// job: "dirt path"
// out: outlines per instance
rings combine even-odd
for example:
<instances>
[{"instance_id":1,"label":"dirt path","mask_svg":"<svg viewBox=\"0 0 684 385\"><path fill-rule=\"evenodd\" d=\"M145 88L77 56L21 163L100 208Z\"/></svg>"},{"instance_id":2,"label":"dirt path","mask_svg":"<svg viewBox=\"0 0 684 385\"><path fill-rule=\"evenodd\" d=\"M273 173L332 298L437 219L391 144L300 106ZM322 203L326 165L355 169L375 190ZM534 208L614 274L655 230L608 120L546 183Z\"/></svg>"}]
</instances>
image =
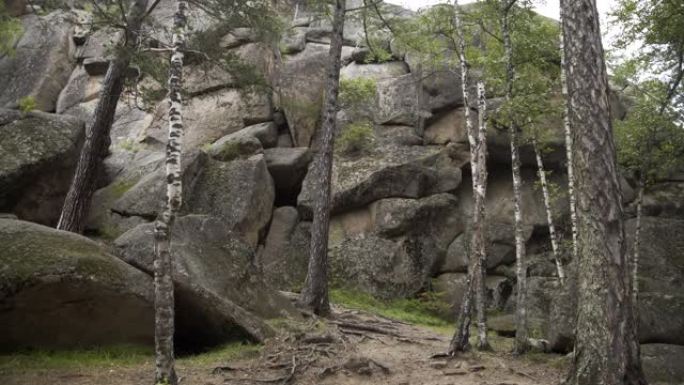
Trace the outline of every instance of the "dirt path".
<instances>
[{"instance_id":1,"label":"dirt path","mask_svg":"<svg viewBox=\"0 0 684 385\"><path fill-rule=\"evenodd\" d=\"M563 371L558 365L549 365L549 360L540 356L516 357L500 352L470 352L453 359L434 357L445 351L450 338L429 329L387 319L359 311L336 308L332 319L325 321L311 321L305 324L288 324L281 336L267 342L259 357L200 365L178 365L182 385L231 385L286 384L355 385L359 384L428 385L547 385L557 384ZM3 385L25 384L38 385L87 385L118 384L125 385L152 384L152 364L148 363L134 367L94 369L71 371L49 370L13 374L0 379ZM494 346L499 350L508 350L506 339L499 338Z\"/></svg>"}]
</instances>

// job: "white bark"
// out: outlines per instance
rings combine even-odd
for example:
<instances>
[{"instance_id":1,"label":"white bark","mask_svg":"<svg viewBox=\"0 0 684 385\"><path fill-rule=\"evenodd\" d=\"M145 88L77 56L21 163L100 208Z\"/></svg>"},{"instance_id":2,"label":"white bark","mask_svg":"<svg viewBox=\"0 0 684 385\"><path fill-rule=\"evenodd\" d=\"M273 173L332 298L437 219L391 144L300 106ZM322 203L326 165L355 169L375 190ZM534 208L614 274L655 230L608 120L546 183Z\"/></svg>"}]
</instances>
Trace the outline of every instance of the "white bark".
<instances>
[{"instance_id":1,"label":"white bark","mask_svg":"<svg viewBox=\"0 0 684 385\"><path fill-rule=\"evenodd\" d=\"M578 235L577 226L577 221L576 198L574 178L573 155L572 146L573 148L573 141L569 116L569 103L567 83L564 44L564 39L561 26L560 41L560 47L561 69L560 75L562 92L564 103L564 112L563 119L565 139L568 184L568 192L570 209L572 240L572 256L574 260L577 256L578 245L577 242ZM563 15L561 10L560 20L563 24Z\"/></svg>"},{"instance_id":2,"label":"white bark","mask_svg":"<svg viewBox=\"0 0 684 385\"><path fill-rule=\"evenodd\" d=\"M632 299L634 314L634 318L635 322L638 322L638 270L640 242L641 225L644 188L644 183L642 182L639 187L636 212L636 219L634 241L634 245L632 267Z\"/></svg>"},{"instance_id":3,"label":"white bark","mask_svg":"<svg viewBox=\"0 0 684 385\"><path fill-rule=\"evenodd\" d=\"M154 276L155 298L155 358L156 369L155 382L175 385L178 381L174 367L174 303L173 264L171 256L170 234L176 216L182 204L181 160L183 135L182 94L183 50L185 46L186 16L187 2L178 0L177 11L174 16L173 50L170 61L168 86L169 90L169 110L168 114L169 126L168 140L166 148L167 203L165 211L160 215L155 224L154 236L155 244Z\"/></svg>"},{"instance_id":4,"label":"white bark","mask_svg":"<svg viewBox=\"0 0 684 385\"><path fill-rule=\"evenodd\" d=\"M486 255L485 224L486 217L485 204L487 181L487 170L486 166L487 146L486 139L487 107L484 82L479 81L477 85L478 95L478 118L479 122L477 144L476 148L477 168L477 185L474 190L475 200L473 218L473 239L471 243L471 250L477 258L478 287L476 291L477 297L478 335L478 349L483 350L490 349L487 337L485 284L487 260Z\"/></svg>"},{"instance_id":5,"label":"white bark","mask_svg":"<svg viewBox=\"0 0 684 385\"><path fill-rule=\"evenodd\" d=\"M560 256L560 252L558 243L558 239L553 219L550 196L547 182L546 173L541 155L536 138L532 138L532 142L538 168L538 173L541 186L544 204L546 213L553 256L556 265L557 273L562 286L565 282L565 275L564 270Z\"/></svg>"}]
</instances>

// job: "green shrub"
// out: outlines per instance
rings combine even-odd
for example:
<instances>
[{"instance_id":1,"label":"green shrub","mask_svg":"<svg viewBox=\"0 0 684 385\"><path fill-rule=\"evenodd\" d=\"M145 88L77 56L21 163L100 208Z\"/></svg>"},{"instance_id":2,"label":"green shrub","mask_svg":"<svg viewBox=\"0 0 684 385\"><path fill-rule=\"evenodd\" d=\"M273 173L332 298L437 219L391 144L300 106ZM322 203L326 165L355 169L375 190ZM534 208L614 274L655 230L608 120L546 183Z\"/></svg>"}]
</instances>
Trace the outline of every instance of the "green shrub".
<instances>
[{"instance_id":1,"label":"green shrub","mask_svg":"<svg viewBox=\"0 0 684 385\"><path fill-rule=\"evenodd\" d=\"M22 113L26 114L32 111L36 108L37 104L36 99L32 96L28 96L21 98L19 101L19 107Z\"/></svg>"},{"instance_id":2,"label":"green shrub","mask_svg":"<svg viewBox=\"0 0 684 385\"><path fill-rule=\"evenodd\" d=\"M352 155L367 152L374 146L374 136L373 127L370 122L361 122L359 123L352 123L345 127L338 139L338 144L337 148L343 155Z\"/></svg>"},{"instance_id":3,"label":"green shrub","mask_svg":"<svg viewBox=\"0 0 684 385\"><path fill-rule=\"evenodd\" d=\"M376 83L374 79L359 77L361 78L349 79L344 79L340 80L340 88L339 103L344 108L354 108L363 106L373 102L376 94Z\"/></svg>"}]
</instances>

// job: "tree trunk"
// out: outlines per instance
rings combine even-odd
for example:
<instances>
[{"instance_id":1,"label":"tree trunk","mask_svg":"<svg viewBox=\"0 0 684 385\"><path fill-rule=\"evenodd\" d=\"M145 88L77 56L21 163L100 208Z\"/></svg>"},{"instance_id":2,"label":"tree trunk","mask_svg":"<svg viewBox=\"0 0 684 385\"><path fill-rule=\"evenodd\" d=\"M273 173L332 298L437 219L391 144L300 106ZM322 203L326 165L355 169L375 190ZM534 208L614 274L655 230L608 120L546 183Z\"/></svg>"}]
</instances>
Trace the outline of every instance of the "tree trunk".
<instances>
[{"instance_id":1,"label":"tree trunk","mask_svg":"<svg viewBox=\"0 0 684 385\"><path fill-rule=\"evenodd\" d=\"M57 229L79 233L83 231L84 221L89 210L92 196L96 188L97 176L104 158L107 154L110 143L110 132L119 98L123 90L125 77L130 61L131 55L138 41L138 32L145 16L148 0L134 0L126 16L127 24L126 33L122 40L124 44L118 51L117 57L110 62L103 84L98 103L95 110L93 123L87 127L86 136L72 182L66 196L60 218L57 225Z\"/></svg>"},{"instance_id":2,"label":"tree trunk","mask_svg":"<svg viewBox=\"0 0 684 385\"><path fill-rule=\"evenodd\" d=\"M638 274L638 270L641 226L643 202L643 198L645 187L645 182L643 177L639 186L636 213L636 220L635 229L633 250L632 273L632 291L633 315L634 320L637 325L635 326L638 330Z\"/></svg>"},{"instance_id":3,"label":"tree trunk","mask_svg":"<svg viewBox=\"0 0 684 385\"><path fill-rule=\"evenodd\" d=\"M184 1L177 1L177 11L174 16L173 49L170 61L168 86L169 90L169 130L166 154L167 208L156 220L154 233L155 245L154 276L155 298L155 345L156 367L155 383L176 385L178 381L174 368L174 303L173 264L170 252L171 248L170 236L175 217L182 204L182 191L181 166L182 144L184 126L182 112L182 94L183 50L185 46L186 10L188 4Z\"/></svg>"},{"instance_id":4,"label":"tree trunk","mask_svg":"<svg viewBox=\"0 0 684 385\"><path fill-rule=\"evenodd\" d=\"M465 55L465 43L461 21L455 3L454 8L454 23L457 30L459 49L459 57L464 105L464 112L470 151L470 160L474 201L470 246L469 270L466 283L467 288L461 303L457 320L457 328L450 344L449 354L453 355L457 352L466 350L469 342L469 327L471 322L472 298L474 293L477 301L479 348L484 349L489 348L486 329L486 306L484 293L486 260L484 232L486 181L486 101L484 97L484 84L479 82L478 87L480 102L480 113L479 117L480 125L477 136L474 130L470 116L470 105L468 91L468 65Z\"/></svg>"},{"instance_id":5,"label":"tree trunk","mask_svg":"<svg viewBox=\"0 0 684 385\"><path fill-rule=\"evenodd\" d=\"M471 251L477 261L477 271L478 283L476 291L477 299L478 333L478 350L487 350L491 349L487 339L486 308L486 269L487 263L485 233L485 221L486 219L485 202L487 183L487 177L486 158L487 154L486 131L487 108L484 82L479 81L477 86L478 94L478 108L479 112L478 117L479 121L477 145L476 149L477 163L477 186L474 190L474 194L473 231L471 245Z\"/></svg>"},{"instance_id":6,"label":"tree trunk","mask_svg":"<svg viewBox=\"0 0 684 385\"><path fill-rule=\"evenodd\" d=\"M312 172L318 176L318 182L314 192L314 201L311 246L307 275L300 299L301 303L317 314L324 315L329 312L328 287L327 279L328 269L328 235L329 231L331 178L338 95L339 87L339 78L345 10L345 0L336 0L335 4L332 35L325 89L325 97L322 115L322 138L321 147L314 161Z\"/></svg>"},{"instance_id":7,"label":"tree trunk","mask_svg":"<svg viewBox=\"0 0 684 385\"><path fill-rule=\"evenodd\" d=\"M577 259L577 253L578 249L577 242L578 235L577 228L577 219L576 200L573 163L573 142L569 116L569 102L566 75L563 31L561 29L560 42L561 73L560 71L562 93L564 100L563 122L564 127L566 155L568 184L568 192L570 209L572 240L572 255L573 259ZM563 20L563 11L561 8L560 13L560 21L562 26Z\"/></svg>"},{"instance_id":8,"label":"tree trunk","mask_svg":"<svg viewBox=\"0 0 684 385\"><path fill-rule=\"evenodd\" d=\"M521 175L520 170L518 128L516 123L509 119L509 129L512 171L515 230L516 270L517 285L516 290L516 333L514 349L515 353L520 354L528 350L529 346L528 341L526 305L527 284L526 280L525 243L522 220L523 216L521 204ZM514 67L512 60L512 47L509 23L509 12L515 0L508 0L501 12L501 23L506 64L506 100L510 102L513 96Z\"/></svg>"},{"instance_id":9,"label":"tree trunk","mask_svg":"<svg viewBox=\"0 0 684 385\"><path fill-rule=\"evenodd\" d=\"M630 277L625 245L621 187L619 182L608 97L608 83L596 4L595 0L560 0L564 18L563 26L568 90L570 99L570 122L574 137L575 162L578 221L578 310L575 333L576 337L574 360L568 381L571 385L636 385L646 384L640 363L638 338L632 311L633 302L629 287Z\"/></svg>"},{"instance_id":10,"label":"tree trunk","mask_svg":"<svg viewBox=\"0 0 684 385\"><path fill-rule=\"evenodd\" d=\"M543 198L547 219L553 255L560 283L563 285L565 281L565 275L564 270L560 256L560 252L558 243L558 239L553 219L550 196L543 162L536 138L532 138L532 142L538 168L538 173L542 190Z\"/></svg>"}]
</instances>

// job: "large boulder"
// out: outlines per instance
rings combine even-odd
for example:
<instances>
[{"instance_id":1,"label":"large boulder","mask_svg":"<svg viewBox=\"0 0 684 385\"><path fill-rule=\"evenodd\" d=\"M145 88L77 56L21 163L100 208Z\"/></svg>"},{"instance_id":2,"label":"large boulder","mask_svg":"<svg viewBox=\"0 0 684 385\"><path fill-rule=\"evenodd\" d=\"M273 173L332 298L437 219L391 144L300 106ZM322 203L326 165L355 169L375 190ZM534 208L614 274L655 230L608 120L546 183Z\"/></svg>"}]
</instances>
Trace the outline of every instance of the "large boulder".
<instances>
[{"instance_id":1,"label":"large boulder","mask_svg":"<svg viewBox=\"0 0 684 385\"><path fill-rule=\"evenodd\" d=\"M279 106L284 111L295 147L309 147L320 118L325 78L325 70L328 61L329 45L323 44L310 43L305 46L304 50L293 55L284 55L279 78ZM344 62L348 61L353 50L351 47L342 47L342 58Z\"/></svg>"},{"instance_id":2,"label":"large boulder","mask_svg":"<svg viewBox=\"0 0 684 385\"><path fill-rule=\"evenodd\" d=\"M377 96L375 114L375 122L379 124L410 125L414 125L417 121L418 115L417 99L418 85L414 74L408 74L401 76L379 80L377 83Z\"/></svg>"},{"instance_id":3,"label":"large boulder","mask_svg":"<svg viewBox=\"0 0 684 385\"><path fill-rule=\"evenodd\" d=\"M55 224L61 211L62 205L72 177L84 131L84 124L75 118L38 112L23 114L17 111L0 109L0 211L14 211L20 218L45 224Z\"/></svg>"},{"instance_id":4,"label":"large boulder","mask_svg":"<svg viewBox=\"0 0 684 385\"><path fill-rule=\"evenodd\" d=\"M660 385L681 385L684 381L684 366L680 363L684 362L684 346L680 345L664 344L643 344L640 348L642 366L647 380L649 384Z\"/></svg>"},{"instance_id":5,"label":"large boulder","mask_svg":"<svg viewBox=\"0 0 684 385\"><path fill-rule=\"evenodd\" d=\"M684 219L684 182L677 181L658 183L650 187L644 192L643 209L644 215L657 217L674 218Z\"/></svg>"},{"instance_id":6,"label":"large boulder","mask_svg":"<svg viewBox=\"0 0 684 385\"><path fill-rule=\"evenodd\" d=\"M151 277L111 255L100 245L74 233L60 231L28 222L0 218L0 243L2 247L0 254L0 311L0 346L2 350L13 350L23 348L63 348L125 343L152 344L154 339L153 331L154 319Z\"/></svg>"},{"instance_id":7,"label":"large boulder","mask_svg":"<svg viewBox=\"0 0 684 385\"><path fill-rule=\"evenodd\" d=\"M362 291L382 299L405 298L412 296L429 286L430 277L434 261L429 259L436 254L429 249L434 248L429 239L407 238L395 241L382 238L372 234L361 234L355 237L348 238L339 244L332 247L329 252L333 285Z\"/></svg>"},{"instance_id":8,"label":"large boulder","mask_svg":"<svg viewBox=\"0 0 684 385\"><path fill-rule=\"evenodd\" d=\"M259 316L270 318L295 316L296 312L287 299L268 289L256 273L254 262L254 252L251 246L245 243L219 219L203 215L190 215L177 218L174 224L171 242L175 280L193 282L203 288L237 304ZM141 225L125 233L114 242L120 256L123 260L149 273L153 272L154 246L154 225L150 223ZM193 297L192 289L187 295ZM199 297L200 291L194 294Z\"/></svg>"},{"instance_id":9,"label":"large boulder","mask_svg":"<svg viewBox=\"0 0 684 385\"><path fill-rule=\"evenodd\" d=\"M408 73L408 66L402 61L393 61L376 64L358 64L354 62L351 63L341 69L340 74L340 79L352 79L363 78L378 81L389 78L399 77Z\"/></svg>"},{"instance_id":10,"label":"large boulder","mask_svg":"<svg viewBox=\"0 0 684 385\"><path fill-rule=\"evenodd\" d=\"M71 38L72 27L65 13L57 11L45 16L39 16L32 14L21 17L21 21L23 28L23 34L15 46L15 54L0 56L0 82L3 86L0 90L0 107L15 108L19 105L19 99L26 97L32 97L35 101L35 106L37 110L50 112L55 111L56 103L61 90L66 84L72 72L75 62L70 55L73 50L73 44Z\"/></svg>"},{"instance_id":11,"label":"large boulder","mask_svg":"<svg viewBox=\"0 0 684 385\"><path fill-rule=\"evenodd\" d=\"M259 93L252 93L245 95L243 91L232 89L224 89L215 92L203 94L190 99L183 111L185 124L184 151L191 151L211 143L220 138L254 124L272 121L272 108L270 99L267 95ZM168 129L168 122L166 118L168 111L168 102L161 102L157 108L153 122L144 132L145 141L163 144L167 143Z\"/></svg>"},{"instance_id":12,"label":"large boulder","mask_svg":"<svg viewBox=\"0 0 684 385\"><path fill-rule=\"evenodd\" d=\"M274 210L270 228L263 247L259 255L259 264L265 281L271 286L280 290L297 291L302 287L306 276L310 250L310 242L311 222L299 222L299 216L296 209L290 206L283 206Z\"/></svg>"},{"instance_id":13,"label":"large boulder","mask_svg":"<svg viewBox=\"0 0 684 385\"><path fill-rule=\"evenodd\" d=\"M684 344L684 298L680 289L684 283L684 245L680 235L684 230L684 220L655 217L643 217L642 222L638 274L639 296L638 310L639 316L639 339L641 343L649 343ZM575 326L576 298L576 287L573 283L575 277L570 277L568 285L554 294L551 303L548 337L552 350L564 352L571 351L574 340L573 331ZM635 230L635 219L626 220L626 242L628 246L627 256L632 256L633 235ZM567 272L573 272L572 268L567 268Z\"/></svg>"},{"instance_id":14,"label":"large boulder","mask_svg":"<svg viewBox=\"0 0 684 385\"><path fill-rule=\"evenodd\" d=\"M388 145L376 149L361 158L348 158L336 155L333 165L331 211L335 213L359 207L384 198L419 198L443 192L455 190L461 182L460 159L454 159L449 151L441 147ZM311 218L313 191L318 185L318 181L310 170L304 180L301 193L298 198L298 207L304 218Z\"/></svg>"}]
</instances>

